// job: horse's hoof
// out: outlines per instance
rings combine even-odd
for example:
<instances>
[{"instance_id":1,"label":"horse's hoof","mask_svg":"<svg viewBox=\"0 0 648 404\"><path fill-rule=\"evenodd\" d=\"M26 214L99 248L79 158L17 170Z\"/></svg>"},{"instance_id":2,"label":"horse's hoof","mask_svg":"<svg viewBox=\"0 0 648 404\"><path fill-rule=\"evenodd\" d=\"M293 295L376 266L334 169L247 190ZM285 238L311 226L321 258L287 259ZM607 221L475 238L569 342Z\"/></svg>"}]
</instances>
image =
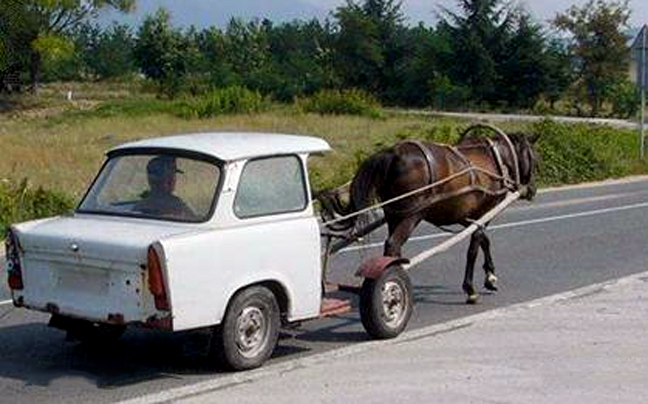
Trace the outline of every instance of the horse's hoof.
<instances>
[{"instance_id":1,"label":"horse's hoof","mask_svg":"<svg viewBox=\"0 0 648 404\"><path fill-rule=\"evenodd\" d=\"M486 279L484 285L487 290L492 291L496 291L498 290L497 283L497 278L495 275L489 274Z\"/></svg>"},{"instance_id":2,"label":"horse's hoof","mask_svg":"<svg viewBox=\"0 0 648 404\"><path fill-rule=\"evenodd\" d=\"M466 301L466 304L476 304L478 301L478 295L476 294L471 294L473 295L469 295Z\"/></svg>"}]
</instances>

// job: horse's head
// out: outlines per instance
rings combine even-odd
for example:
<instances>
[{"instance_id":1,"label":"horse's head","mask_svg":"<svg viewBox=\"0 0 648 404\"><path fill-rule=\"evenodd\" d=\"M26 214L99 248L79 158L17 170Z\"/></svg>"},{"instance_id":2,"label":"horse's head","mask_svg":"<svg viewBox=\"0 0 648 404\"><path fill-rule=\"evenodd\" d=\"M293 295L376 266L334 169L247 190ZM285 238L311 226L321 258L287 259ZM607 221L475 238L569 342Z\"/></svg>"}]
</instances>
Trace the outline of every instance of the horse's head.
<instances>
[{"instance_id":1,"label":"horse's head","mask_svg":"<svg viewBox=\"0 0 648 404\"><path fill-rule=\"evenodd\" d=\"M515 133L508 135L515 149L517 155L520 178L520 184L525 187L525 192L521 195L521 199L532 200L536 194L537 188L535 179L537 163L537 155L534 146L535 142L538 140L539 136L531 136L531 137L521 133Z\"/></svg>"}]
</instances>

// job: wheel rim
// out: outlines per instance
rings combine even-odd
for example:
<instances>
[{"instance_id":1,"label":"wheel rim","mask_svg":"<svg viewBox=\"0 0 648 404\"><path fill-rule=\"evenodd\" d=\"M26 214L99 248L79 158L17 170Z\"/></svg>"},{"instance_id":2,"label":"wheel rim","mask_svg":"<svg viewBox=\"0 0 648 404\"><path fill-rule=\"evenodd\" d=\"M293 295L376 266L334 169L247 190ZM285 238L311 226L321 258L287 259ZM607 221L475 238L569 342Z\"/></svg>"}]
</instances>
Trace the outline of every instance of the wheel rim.
<instances>
[{"instance_id":1,"label":"wheel rim","mask_svg":"<svg viewBox=\"0 0 648 404\"><path fill-rule=\"evenodd\" d=\"M404 320L406 314L408 302L407 301L404 289L400 283L393 281L388 281L383 286L381 292L383 311L386 325L391 328L397 328Z\"/></svg>"},{"instance_id":2,"label":"wheel rim","mask_svg":"<svg viewBox=\"0 0 648 404\"><path fill-rule=\"evenodd\" d=\"M236 334L236 344L241 355L247 358L253 358L263 351L267 343L269 330L267 317L261 309L257 307L246 307L241 313L237 319Z\"/></svg>"}]
</instances>

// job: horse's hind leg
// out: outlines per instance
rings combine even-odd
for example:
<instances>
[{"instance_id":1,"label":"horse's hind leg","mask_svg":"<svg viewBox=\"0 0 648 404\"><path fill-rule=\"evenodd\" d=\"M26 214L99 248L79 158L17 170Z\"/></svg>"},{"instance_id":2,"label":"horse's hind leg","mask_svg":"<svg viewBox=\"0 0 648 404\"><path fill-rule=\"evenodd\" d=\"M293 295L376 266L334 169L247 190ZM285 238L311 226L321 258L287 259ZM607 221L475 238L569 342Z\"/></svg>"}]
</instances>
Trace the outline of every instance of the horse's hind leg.
<instances>
[{"instance_id":1,"label":"horse's hind leg","mask_svg":"<svg viewBox=\"0 0 648 404\"><path fill-rule=\"evenodd\" d=\"M480 245L482 250L484 254L484 264L483 268L485 272L485 279L484 284L485 288L491 291L497 291L497 278L495 274L495 268L492 257L490 249L490 241L487 235L480 229L481 236L480 237Z\"/></svg>"},{"instance_id":2,"label":"horse's hind leg","mask_svg":"<svg viewBox=\"0 0 648 404\"><path fill-rule=\"evenodd\" d=\"M423 219L418 215L414 215L404 219L388 217L387 220L389 235L384 246L384 256L401 257L401 252L402 246L408 239L415 228L420 222Z\"/></svg>"},{"instance_id":3,"label":"horse's hind leg","mask_svg":"<svg viewBox=\"0 0 648 404\"><path fill-rule=\"evenodd\" d=\"M478 294L473 286L474 270L475 263L480 246L481 230L479 230L472 234L467 254L466 266L464 279L462 287L464 291L468 296L467 301L468 304L476 304L478 299Z\"/></svg>"}]
</instances>

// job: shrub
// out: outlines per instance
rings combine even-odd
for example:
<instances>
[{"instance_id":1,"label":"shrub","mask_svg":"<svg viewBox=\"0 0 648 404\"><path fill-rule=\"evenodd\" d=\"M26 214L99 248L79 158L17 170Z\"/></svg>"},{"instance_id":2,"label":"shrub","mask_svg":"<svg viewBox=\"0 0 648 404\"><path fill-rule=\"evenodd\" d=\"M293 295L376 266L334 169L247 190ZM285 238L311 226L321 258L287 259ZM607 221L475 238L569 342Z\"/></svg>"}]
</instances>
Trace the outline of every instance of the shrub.
<instances>
[{"instance_id":1,"label":"shrub","mask_svg":"<svg viewBox=\"0 0 648 404\"><path fill-rule=\"evenodd\" d=\"M297 106L301 111L309 113L318 113L324 115L356 115L374 117L380 117L380 104L374 97L367 93L359 90L345 90L341 91L335 90L324 90L308 98L297 100Z\"/></svg>"},{"instance_id":2,"label":"shrub","mask_svg":"<svg viewBox=\"0 0 648 404\"><path fill-rule=\"evenodd\" d=\"M253 113L261 111L268 108L268 103L260 93L238 86L234 86L226 88L215 90L208 94L200 97L188 98L177 102L173 108L177 115L186 118L206 118L225 114L244 113Z\"/></svg>"},{"instance_id":3,"label":"shrub","mask_svg":"<svg viewBox=\"0 0 648 404\"><path fill-rule=\"evenodd\" d=\"M614 116L625 119L632 118L637 113L641 101L640 92L635 84L631 83L627 78L612 87L610 97L612 105L612 112Z\"/></svg>"},{"instance_id":4,"label":"shrub","mask_svg":"<svg viewBox=\"0 0 648 404\"><path fill-rule=\"evenodd\" d=\"M432 107L436 109L445 110L464 109L471 105L470 96L471 98L471 92L469 87L454 84L445 76L437 76L430 82L429 89L429 97Z\"/></svg>"},{"instance_id":5,"label":"shrub","mask_svg":"<svg viewBox=\"0 0 648 404\"><path fill-rule=\"evenodd\" d=\"M50 216L57 215L73 209L74 205L74 201L70 197L59 192L44 189L40 187L35 189L30 187L27 179L24 179L19 183L8 180L0 181L0 239L4 237L8 229L11 224L28 220Z\"/></svg>"},{"instance_id":6,"label":"shrub","mask_svg":"<svg viewBox=\"0 0 648 404\"><path fill-rule=\"evenodd\" d=\"M541 157L539 176L540 182L545 185L564 184L598 180L631 174L634 162L638 153L638 140L635 132L627 130L621 130L606 126L560 124L550 120L546 120L531 125L531 132L541 135L537 145L537 149Z\"/></svg>"}]
</instances>

